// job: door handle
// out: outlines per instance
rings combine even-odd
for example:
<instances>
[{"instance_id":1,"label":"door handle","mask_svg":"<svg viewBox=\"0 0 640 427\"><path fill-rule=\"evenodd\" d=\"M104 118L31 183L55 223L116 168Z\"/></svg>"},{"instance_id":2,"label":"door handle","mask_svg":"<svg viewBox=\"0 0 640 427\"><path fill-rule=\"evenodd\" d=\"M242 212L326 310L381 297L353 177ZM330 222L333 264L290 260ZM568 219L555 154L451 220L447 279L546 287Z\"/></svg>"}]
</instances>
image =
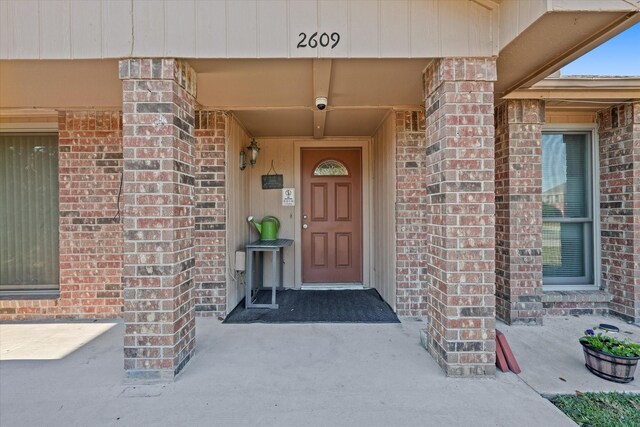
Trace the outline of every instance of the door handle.
<instances>
[{"instance_id":1,"label":"door handle","mask_svg":"<svg viewBox=\"0 0 640 427\"><path fill-rule=\"evenodd\" d=\"M302 228L305 229L309 228L308 227L308 225L307 224L303 224Z\"/></svg>"}]
</instances>

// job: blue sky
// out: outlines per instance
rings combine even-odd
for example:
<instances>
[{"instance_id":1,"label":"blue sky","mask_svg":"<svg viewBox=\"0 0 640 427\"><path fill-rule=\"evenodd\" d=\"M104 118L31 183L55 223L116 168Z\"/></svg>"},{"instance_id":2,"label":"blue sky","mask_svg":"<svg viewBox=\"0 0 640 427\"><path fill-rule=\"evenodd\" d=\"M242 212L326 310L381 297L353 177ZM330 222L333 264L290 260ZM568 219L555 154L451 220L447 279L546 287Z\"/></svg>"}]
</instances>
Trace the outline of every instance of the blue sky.
<instances>
[{"instance_id":1,"label":"blue sky","mask_svg":"<svg viewBox=\"0 0 640 427\"><path fill-rule=\"evenodd\" d=\"M640 24L636 24L622 33L579 58L561 69L561 75L629 75L640 76Z\"/></svg>"}]
</instances>

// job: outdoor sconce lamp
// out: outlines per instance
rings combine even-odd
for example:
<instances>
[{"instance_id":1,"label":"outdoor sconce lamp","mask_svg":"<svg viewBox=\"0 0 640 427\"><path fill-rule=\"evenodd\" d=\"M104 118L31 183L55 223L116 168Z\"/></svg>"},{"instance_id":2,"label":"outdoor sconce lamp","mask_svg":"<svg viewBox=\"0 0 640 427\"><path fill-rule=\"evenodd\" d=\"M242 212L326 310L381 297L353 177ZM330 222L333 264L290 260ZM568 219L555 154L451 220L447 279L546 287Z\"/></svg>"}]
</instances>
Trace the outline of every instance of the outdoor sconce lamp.
<instances>
[{"instance_id":1,"label":"outdoor sconce lamp","mask_svg":"<svg viewBox=\"0 0 640 427\"><path fill-rule=\"evenodd\" d=\"M260 149L255 139L252 139L250 144L251 145L246 148L249 150L250 154L250 162L252 167L254 166L257 160Z\"/></svg>"},{"instance_id":2,"label":"outdoor sconce lamp","mask_svg":"<svg viewBox=\"0 0 640 427\"><path fill-rule=\"evenodd\" d=\"M246 166L246 154L244 150L241 150L240 153L240 170L245 170Z\"/></svg>"}]
</instances>

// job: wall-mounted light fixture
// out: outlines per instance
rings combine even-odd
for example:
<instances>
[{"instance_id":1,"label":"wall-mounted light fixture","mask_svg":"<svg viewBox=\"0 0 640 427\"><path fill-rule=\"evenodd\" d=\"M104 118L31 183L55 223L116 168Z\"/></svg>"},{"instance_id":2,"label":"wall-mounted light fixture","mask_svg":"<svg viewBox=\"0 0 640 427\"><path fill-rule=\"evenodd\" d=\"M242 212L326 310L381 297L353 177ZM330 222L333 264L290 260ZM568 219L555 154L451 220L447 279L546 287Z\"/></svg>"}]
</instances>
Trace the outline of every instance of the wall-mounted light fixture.
<instances>
[{"instance_id":1,"label":"wall-mounted light fixture","mask_svg":"<svg viewBox=\"0 0 640 427\"><path fill-rule=\"evenodd\" d=\"M260 149L254 137L251 141L250 146L246 147L249 151L250 157L250 162L252 167L254 166L257 160Z\"/></svg>"},{"instance_id":2,"label":"wall-mounted light fixture","mask_svg":"<svg viewBox=\"0 0 640 427\"><path fill-rule=\"evenodd\" d=\"M240 164L240 170L245 170L246 166L246 154L244 150L241 150L240 153L240 161L239 166Z\"/></svg>"}]
</instances>

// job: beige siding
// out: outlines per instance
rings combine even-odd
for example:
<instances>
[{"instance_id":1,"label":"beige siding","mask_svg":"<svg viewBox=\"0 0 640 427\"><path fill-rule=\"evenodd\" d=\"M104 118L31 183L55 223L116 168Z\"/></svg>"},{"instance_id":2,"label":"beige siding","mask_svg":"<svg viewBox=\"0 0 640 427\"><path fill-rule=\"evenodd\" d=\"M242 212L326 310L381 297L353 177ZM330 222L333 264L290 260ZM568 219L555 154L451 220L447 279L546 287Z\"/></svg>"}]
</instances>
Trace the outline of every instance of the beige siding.
<instances>
[{"instance_id":1,"label":"beige siding","mask_svg":"<svg viewBox=\"0 0 640 427\"><path fill-rule=\"evenodd\" d=\"M499 45L501 49L514 39L518 35L534 22L547 12L549 4L548 0L503 0L500 7L500 26Z\"/></svg>"},{"instance_id":2,"label":"beige siding","mask_svg":"<svg viewBox=\"0 0 640 427\"><path fill-rule=\"evenodd\" d=\"M161 4L154 2L146 1L133 1L133 43L132 54L139 57L160 56L165 52L165 11ZM109 54L106 52L102 52L103 57Z\"/></svg>"},{"instance_id":3,"label":"beige siding","mask_svg":"<svg viewBox=\"0 0 640 427\"><path fill-rule=\"evenodd\" d=\"M395 154L396 143L395 124L395 114L391 113L385 120L373 137L373 230L372 234L373 240L372 244L373 250L373 284L384 299L395 311L396 303L396 252L395 211L396 184L395 173L396 169Z\"/></svg>"},{"instance_id":4,"label":"beige siding","mask_svg":"<svg viewBox=\"0 0 640 427\"><path fill-rule=\"evenodd\" d=\"M66 2L47 2L40 5L40 13L49 18L41 23L41 34L40 51L41 55L54 59L70 58L71 54L71 47L70 32L66 31L60 31L59 28L68 28L70 25L70 4Z\"/></svg>"},{"instance_id":5,"label":"beige siding","mask_svg":"<svg viewBox=\"0 0 640 427\"><path fill-rule=\"evenodd\" d=\"M242 172L239 168L239 151L249 144L249 137L236 120L232 116L228 116L226 128L227 135L226 162L226 199L227 213L226 218L227 242L227 264L228 268L227 275L227 311L230 312L244 296L244 289L241 281L236 279L232 271L235 266L235 251L244 249L245 244L249 241L249 225L246 220L250 210L250 172L249 167Z\"/></svg>"},{"instance_id":6,"label":"beige siding","mask_svg":"<svg viewBox=\"0 0 640 427\"><path fill-rule=\"evenodd\" d=\"M175 0L169 0L165 2L165 53L167 56L188 57L196 57L196 30L197 26L194 24L196 8L195 1ZM184 22L191 22L193 25L184 26Z\"/></svg>"},{"instance_id":7,"label":"beige siding","mask_svg":"<svg viewBox=\"0 0 640 427\"><path fill-rule=\"evenodd\" d=\"M287 24L287 6L288 2L285 0L274 0L270 2L258 2L258 32L261 36L258 39L258 50L263 57L288 57L288 34L284 31L270 31L273 27L280 28L286 28Z\"/></svg>"},{"instance_id":8,"label":"beige siding","mask_svg":"<svg viewBox=\"0 0 640 427\"><path fill-rule=\"evenodd\" d=\"M0 0L0 59L26 58L30 59L152 57L166 56L216 58L266 57L271 58L302 57L437 57L449 55L484 56L497 54L494 31L497 25L498 11L489 9L469 0L314 0L308 1L286 0L131 0ZM308 35L339 32L341 39L336 47L297 48L301 31Z\"/></svg>"},{"instance_id":9,"label":"beige siding","mask_svg":"<svg viewBox=\"0 0 640 427\"><path fill-rule=\"evenodd\" d=\"M257 5L255 1L228 1L226 5L226 15L227 19L226 24L227 56L231 56L237 58L254 58L259 56L257 48L257 43L258 37L256 25L257 17Z\"/></svg>"},{"instance_id":10,"label":"beige siding","mask_svg":"<svg viewBox=\"0 0 640 427\"><path fill-rule=\"evenodd\" d=\"M13 51L9 49L13 44L13 37L10 37L10 30L13 26L9 24L9 3L0 0L0 59L8 58L13 56Z\"/></svg>"},{"instance_id":11,"label":"beige siding","mask_svg":"<svg viewBox=\"0 0 640 427\"><path fill-rule=\"evenodd\" d=\"M4 24L6 21L7 29L7 38L3 38L0 42L2 44L8 43L9 45L6 50L2 48L2 51L7 51L11 58L22 59L41 58L40 43L40 11L38 1L34 0L25 0L23 1L13 1L8 3L6 8L0 9L0 13L6 11L7 15L6 19L0 19Z\"/></svg>"},{"instance_id":12,"label":"beige siding","mask_svg":"<svg viewBox=\"0 0 640 427\"><path fill-rule=\"evenodd\" d=\"M630 11L639 9L634 3L622 0L504 0L500 2L466 0L132 0L0 0L0 59L117 58L127 56L226 58L258 57L273 58L300 57L408 57L493 56L545 13L581 10L596 11ZM335 47L297 48L300 32L341 33L341 42Z\"/></svg>"},{"instance_id":13,"label":"beige siding","mask_svg":"<svg viewBox=\"0 0 640 427\"><path fill-rule=\"evenodd\" d=\"M87 0L83 1L72 1L70 4L70 21L71 58L91 58L95 52L101 52L102 46L102 34L101 15L102 5L100 0ZM41 14L41 22L48 21L47 17ZM49 25L55 25L55 22Z\"/></svg>"},{"instance_id":14,"label":"beige siding","mask_svg":"<svg viewBox=\"0 0 640 427\"><path fill-rule=\"evenodd\" d=\"M130 2L122 1L104 1L102 4L101 18L102 38L102 57L116 57L114 58L126 57L131 54L133 41L131 27L131 11Z\"/></svg>"},{"instance_id":15,"label":"beige siding","mask_svg":"<svg viewBox=\"0 0 640 427\"><path fill-rule=\"evenodd\" d=\"M379 55L385 57L408 57L410 48L410 26L406 22L410 23L409 6L409 1L400 1L396 2L382 2L379 6L380 37L379 42ZM403 26L398 24L404 23Z\"/></svg>"},{"instance_id":16,"label":"beige siding","mask_svg":"<svg viewBox=\"0 0 640 427\"><path fill-rule=\"evenodd\" d=\"M294 188L294 144L292 139L259 139L258 143L261 149L258 161L255 167L246 166L251 176L251 214L260 222L264 216L271 215L277 217L281 223L279 234L280 238L294 239L295 229L297 222L295 214L295 207L283 207L281 201L282 194L280 189L263 190L261 184L261 176L267 174L273 161L274 169L283 176L284 187ZM295 269L295 260L293 247L285 250L285 260L284 279L285 287L294 287ZM265 284L269 284L271 279L271 262L270 255L266 254L265 259ZM253 240L259 239L258 234L252 226L251 236ZM296 194L296 203L300 203L300 194Z\"/></svg>"},{"instance_id":17,"label":"beige siding","mask_svg":"<svg viewBox=\"0 0 640 427\"><path fill-rule=\"evenodd\" d=\"M225 1L215 2L196 1L195 5L196 9L195 18L196 44L196 56L199 57L221 58L226 57L226 45L227 41L226 34L226 5Z\"/></svg>"},{"instance_id":18,"label":"beige siding","mask_svg":"<svg viewBox=\"0 0 640 427\"><path fill-rule=\"evenodd\" d=\"M331 0L319 0L317 24L319 34L325 33L330 34L334 32L338 32L342 34L345 42L349 41L348 35L350 27L350 23L349 2L345 1L339 2L335 2ZM341 43L333 49L328 48L319 50L319 57L344 57L349 55L349 51L354 49L350 43ZM291 48L297 50L298 38L294 37ZM294 33L293 37L300 33Z\"/></svg>"}]
</instances>

